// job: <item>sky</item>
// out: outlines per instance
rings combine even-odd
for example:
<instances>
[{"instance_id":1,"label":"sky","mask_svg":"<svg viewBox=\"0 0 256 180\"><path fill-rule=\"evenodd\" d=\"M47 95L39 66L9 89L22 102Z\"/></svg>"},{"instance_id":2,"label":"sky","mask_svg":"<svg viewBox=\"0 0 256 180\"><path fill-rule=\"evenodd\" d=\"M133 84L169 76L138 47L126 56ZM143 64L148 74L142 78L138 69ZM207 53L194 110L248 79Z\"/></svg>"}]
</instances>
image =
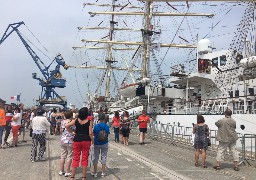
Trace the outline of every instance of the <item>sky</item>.
<instances>
[{"instance_id":1,"label":"sky","mask_svg":"<svg viewBox=\"0 0 256 180\"><path fill-rule=\"evenodd\" d=\"M48 51L48 56L52 59L59 53L61 53L65 61L69 63L73 51L72 47L77 31L77 27L81 22L83 2L82 0L43 0L45 1L37 0L12 0L8 1L0 0L0 35L1 37L9 24L23 21L27 26L21 26L19 31L29 38L36 39L29 33L28 28L41 43L38 49L43 49L44 46ZM12 33L0 46L0 59L1 63L0 68L0 74L1 88L0 97L8 103L15 103L15 101L10 99L11 96L21 94L21 101L27 106L32 106L38 98L41 92L41 88L38 84L37 80L32 79L32 73L36 72L40 78L42 76L40 72L19 38L16 33ZM57 93L62 96L71 91L68 81L66 89L56 89ZM38 54L42 61L44 61L46 65L49 65L51 61L43 56L42 57ZM37 50L33 46L32 50ZM65 71L63 75L64 77L66 72Z\"/></svg>"},{"instance_id":2,"label":"sky","mask_svg":"<svg viewBox=\"0 0 256 180\"><path fill-rule=\"evenodd\" d=\"M93 11L92 7L83 7L84 0L7 0L9 1L0 0L0 38L9 24L23 21L26 25L19 28L20 32L34 44L32 47L33 51L38 49L44 51L44 55L40 51L36 51L43 62L48 66L54 57L60 52L68 65L82 64L89 61L89 51L84 58L84 51L80 57L78 52L74 52L72 46L77 45L87 34L87 39L99 39L103 36L102 32L85 32L81 34L78 33L77 27L86 25L95 26L103 20L108 24L107 18L102 16L93 18L88 15L87 11ZM0 98L10 103L16 103L10 97L21 94L21 100L28 108L36 104L35 100L39 97L41 90L37 80L32 79L32 73L37 73L39 77L43 77L40 72L35 63L23 45L17 34L13 33L0 45L0 79L1 85ZM102 77L94 71L87 71L79 69L71 69L65 70L61 70L63 77L67 79L66 88L62 89L55 89L60 96L66 96L69 104L74 104L78 107L82 106L88 90L92 85L97 86L96 82ZM213 19L207 24L203 24L205 20L198 18L196 22L191 21L185 22L190 24L193 29L201 28L201 32L198 36L202 37L208 33L211 25L216 23L222 19L227 19L218 24L221 28L211 34L216 36L235 31L235 27L238 23L244 8L236 7L226 16L220 15ZM169 74L170 64L177 60L188 58L170 50L167 57L163 63L163 67L169 67L164 74ZM175 22L169 22L169 18L161 22L164 25L169 25L163 30L163 34L172 27L178 27L182 20L181 18ZM138 20L133 17L131 21L126 19L118 22L124 22L120 27L125 24L138 26L135 28L141 28L140 24L142 20ZM228 47L229 41L225 41L220 35L214 44L220 48ZM188 33L184 32L182 37L190 40L195 39L195 32ZM204 8L205 12L219 13L220 8L207 6L208 9ZM139 41L141 37L139 33L137 36L129 36L124 40ZM95 61L103 53L98 51L93 53ZM173 37L167 34L160 39L171 41ZM221 9L223 14L232 6L229 4ZM166 5L163 10L173 11L173 9ZM180 9L187 8L184 4L176 7ZM124 37L123 34L116 34L116 38ZM181 40L176 38L173 43L180 43ZM121 81L122 77L117 75L116 79ZM106 1L100 0L97 3L106 3ZM232 39L232 36L225 36L226 39ZM163 56L166 50L158 53ZM171 35L176 34L174 29ZM194 35L189 38L189 33ZM51 70L57 64L53 64ZM194 6L195 13L197 6ZM224 27L228 25L232 28ZM96 1L90 0L91 3ZM97 62L102 65L101 61ZM87 83L89 79L90 83Z\"/></svg>"}]
</instances>

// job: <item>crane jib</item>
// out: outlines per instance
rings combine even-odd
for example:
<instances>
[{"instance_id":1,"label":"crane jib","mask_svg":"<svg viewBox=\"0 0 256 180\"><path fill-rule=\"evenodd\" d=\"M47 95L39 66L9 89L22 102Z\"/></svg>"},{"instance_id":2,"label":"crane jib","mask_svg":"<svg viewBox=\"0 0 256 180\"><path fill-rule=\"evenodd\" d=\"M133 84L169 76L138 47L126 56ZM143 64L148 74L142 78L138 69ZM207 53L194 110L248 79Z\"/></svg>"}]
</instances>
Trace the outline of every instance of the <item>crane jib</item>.
<instances>
[{"instance_id":1,"label":"crane jib","mask_svg":"<svg viewBox=\"0 0 256 180\"><path fill-rule=\"evenodd\" d=\"M54 61L58 64L57 65L54 70L53 70L49 72L49 69L52 63L48 66L46 66L36 53L30 46L22 35L18 29L21 25L25 25L24 21L16 23L10 24L9 24L6 30L0 40L0 45L15 31L19 37L25 47L36 64L43 76L43 78L39 78L36 73L32 73L32 77L33 79L37 79L39 81L39 85L42 86L42 91L41 96L39 100L39 105L43 106L45 104L58 104L63 105L64 108L66 108L67 103L65 99L57 94L54 89L55 88L62 88L66 87L66 80L62 78L62 74L60 72L60 67L61 65L64 69L68 69L69 66L65 64L65 62L61 55L62 54L59 54L55 57L53 61Z\"/></svg>"}]
</instances>

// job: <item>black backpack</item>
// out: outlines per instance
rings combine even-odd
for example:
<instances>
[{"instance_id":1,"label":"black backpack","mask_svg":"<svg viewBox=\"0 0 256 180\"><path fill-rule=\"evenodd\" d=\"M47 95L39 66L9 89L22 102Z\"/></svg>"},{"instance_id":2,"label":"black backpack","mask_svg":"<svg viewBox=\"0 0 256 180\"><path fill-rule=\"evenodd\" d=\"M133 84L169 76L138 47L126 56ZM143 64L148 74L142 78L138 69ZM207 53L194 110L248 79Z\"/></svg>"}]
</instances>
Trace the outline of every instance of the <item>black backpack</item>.
<instances>
[{"instance_id":1,"label":"black backpack","mask_svg":"<svg viewBox=\"0 0 256 180\"><path fill-rule=\"evenodd\" d=\"M108 139L108 135L105 130L106 124L105 125L103 129L102 129L100 125L98 123L98 125L100 129L100 131L98 135L98 140L99 142L103 142L107 140Z\"/></svg>"}]
</instances>

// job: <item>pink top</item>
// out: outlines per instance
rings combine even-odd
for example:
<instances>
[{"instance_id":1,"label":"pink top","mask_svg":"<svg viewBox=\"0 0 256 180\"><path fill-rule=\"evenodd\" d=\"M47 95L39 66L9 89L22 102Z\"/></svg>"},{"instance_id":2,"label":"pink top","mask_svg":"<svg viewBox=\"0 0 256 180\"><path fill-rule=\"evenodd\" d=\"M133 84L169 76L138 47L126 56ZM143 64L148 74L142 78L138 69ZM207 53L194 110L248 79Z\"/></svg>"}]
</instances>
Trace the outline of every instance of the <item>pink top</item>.
<instances>
[{"instance_id":1,"label":"pink top","mask_svg":"<svg viewBox=\"0 0 256 180\"><path fill-rule=\"evenodd\" d=\"M114 127L120 127L120 117L116 118L118 117L114 117L112 121L113 128Z\"/></svg>"}]
</instances>

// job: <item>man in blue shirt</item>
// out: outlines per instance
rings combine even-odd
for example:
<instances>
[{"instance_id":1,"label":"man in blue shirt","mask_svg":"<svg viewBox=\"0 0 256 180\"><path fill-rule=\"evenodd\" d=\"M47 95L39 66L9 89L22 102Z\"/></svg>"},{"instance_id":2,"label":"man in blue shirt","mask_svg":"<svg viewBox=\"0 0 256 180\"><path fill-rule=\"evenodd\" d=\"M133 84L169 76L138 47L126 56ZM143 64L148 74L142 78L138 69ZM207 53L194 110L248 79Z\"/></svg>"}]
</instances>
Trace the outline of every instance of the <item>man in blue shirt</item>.
<instances>
[{"instance_id":1,"label":"man in blue shirt","mask_svg":"<svg viewBox=\"0 0 256 180\"><path fill-rule=\"evenodd\" d=\"M98 116L99 124L95 124L93 131L94 137L94 152L95 158L93 161L94 169L94 173L90 173L95 177L97 177L97 167L100 151L101 153L102 171L101 177L102 176L103 178L106 174L106 166L108 147L108 136L110 133L109 127L108 124L105 123L105 115L104 113L100 113Z\"/></svg>"}]
</instances>

